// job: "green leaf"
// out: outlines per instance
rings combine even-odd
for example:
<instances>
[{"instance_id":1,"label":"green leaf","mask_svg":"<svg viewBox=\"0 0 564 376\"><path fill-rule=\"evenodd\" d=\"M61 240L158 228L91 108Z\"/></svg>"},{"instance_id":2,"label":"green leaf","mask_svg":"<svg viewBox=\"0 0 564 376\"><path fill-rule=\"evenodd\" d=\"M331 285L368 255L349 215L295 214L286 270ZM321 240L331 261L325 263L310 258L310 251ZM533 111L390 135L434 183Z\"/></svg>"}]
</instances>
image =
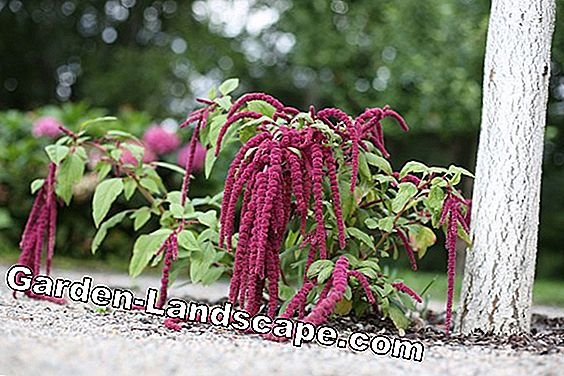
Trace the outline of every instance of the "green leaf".
<instances>
[{"instance_id":1,"label":"green leaf","mask_svg":"<svg viewBox=\"0 0 564 376\"><path fill-rule=\"evenodd\" d=\"M372 239L370 236L359 229L354 227L350 227L348 228L347 229L347 233L353 237L360 240L362 242L371 248L374 248L374 244Z\"/></svg>"},{"instance_id":2,"label":"green leaf","mask_svg":"<svg viewBox=\"0 0 564 376\"><path fill-rule=\"evenodd\" d=\"M110 154L111 158L115 160L115 161L119 161L121 158L123 154L123 150L121 149L114 149L110 151Z\"/></svg>"},{"instance_id":3,"label":"green leaf","mask_svg":"<svg viewBox=\"0 0 564 376\"><path fill-rule=\"evenodd\" d=\"M378 168L382 171L389 175L391 175L393 172L392 168L389 162L384 158L377 155L373 153L365 153L367 162L372 165Z\"/></svg>"},{"instance_id":4,"label":"green leaf","mask_svg":"<svg viewBox=\"0 0 564 376\"><path fill-rule=\"evenodd\" d=\"M171 204L176 204L180 205L181 204L182 194L180 191L171 191L167 193L166 197L166 201L170 203Z\"/></svg>"},{"instance_id":5,"label":"green leaf","mask_svg":"<svg viewBox=\"0 0 564 376\"><path fill-rule=\"evenodd\" d=\"M370 268L376 271L380 271L380 267L378 263L376 261L372 260L365 260L360 262L359 261L358 267L361 268Z\"/></svg>"},{"instance_id":6,"label":"green leaf","mask_svg":"<svg viewBox=\"0 0 564 376\"><path fill-rule=\"evenodd\" d=\"M134 212L131 217L134 221L134 231L138 231L141 227L147 223L151 216L151 209L148 207L141 207Z\"/></svg>"},{"instance_id":7,"label":"green leaf","mask_svg":"<svg viewBox=\"0 0 564 376\"><path fill-rule=\"evenodd\" d=\"M223 110L227 111L230 109L231 105L231 98L228 96L223 96L225 97L217 98L216 97L215 101Z\"/></svg>"},{"instance_id":8,"label":"green leaf","mask_svg":"<svg viewBox=\"0 0 564 376\"><path fill-rule=\"evenodd\" d=\"M170 209L169 209L174 217L178 218L182 218L184 215L184 208L179 204L175 203L171 203L170 205Z\"/></svg>"},{"instance_id":9,"label":"green leaf","mask_svg":"<svg viewBox=\"0 0 564 376\"><path fill-rule=\"evenodd\" d=\"M376 279L378 278L378 274L377 271L372 268L367 267L363 267L363 268L358 269L359 272L368 277L371 279Z\"/></svg>"},{"instance_id":10,"label":"green leaf","mask_svg":"<svg viewBox=\"0 0 564 376\"><path fill-rule=\"evenodd\" d=\"M216 266L218 267L210 267L202 278L201 281L203 285L210 285L218 280L223 274L225 270L225 267L221 266Z\"/></svg>"},{"instance_id":11,"label":"green leaf","mask_svg":"<svg viewBox=\"0 0 564 376\"><path fill-rule=\"evenodd\" d=\"M240 141L244 144L254 136L256 135L257 131L256 127L252 126L244 126L246 127L242 127L239 131L239 137Z\"/></svg>"},{"instance_id":12,"label":"green leaf","mask_svg":"<svg viewBox=\"0 0 564 376\"><path fill-rule=\"evenodd\" d=\"M105 179L106 177L110 172L112 168L112 164L110 162L104 161L99 161L96 166L97 175L97 179L99 182Z\"/></svg>"},{"instance_id":13,"label":"green leaf","mask_svg":"<svg viewBox=\"0 0 564 376\"><path fill-rule=\"evenodd\" d=\"M459 223L457 231L458 237L464 241L468 246L471 246L471 240L469 235Z\"/></svg>"},{"instance_id":14,"label":"green leaf","mask_svg":"<svg viewBox=\"0 0 564 376\"><path fill-rule=\"evenodd\" d=\"M75 148L74 153L78 156L83 160L86 162L87 160L88 162L88 156L84 148L85 147L80 146Z\"/></svg>"},{"instance_id":15,"label":"green leaf","mask_svg":"<svg viewBox=\"0 0 564 376\"><path fill-rule=\"evenodd\" d=\"M393 322L397 329L399 329L403 330L407 329L410 323L409 319L408 319L403 311L398 306L394 304L390 304L388 311L389 316Z\"/></svg>"},{"instance_id":16,"label":"green leaf","mask_svg":"<svg viewBox=\"0 0 564 376\"><path fill-rule=\"evenodd\" d=\"M62 162L57 174L57 184L56 189L57 195L63 199L68 206L72 198L72 192L73 186L79 182L83 176L85 168L85 163L83 159L74 153L71 154Z\"/></svg>"},{"instance_id":17,"label":"green leaf","mask_svg":"<svg viewBox=\"0 0 564 376\"><path fill-rule=\"evenodd\" d=\"M143 187L150 191L152 193L159 193L159 189L157 184L153 179L146 177L144 177L140 179L139 184Z\"/></svg>"},{"instance_id":18,"label":"green leaf","mask_svg":"<svg viewBox=\"0 0 564 376\"><path fill-rule=\"evenodd\" d=\"M445 195L443 190L438 186L434 186L430 188L426 202L426 206L430 209L435 210L440 210L442 207Z\"/></svg>"},{"instance_id":19,"label":"green leaf","mask_svg":"<svg viewBox=\"0 0 564 376\"><path fill-rule=\"evenodd\" d=\"M223 125L227 119L227 115L223 114L216 116L212 119L207 128L209 127L209 134L208 138L209 140L209 144L213 146L212 148L215 154L217 147L217 140L220 132ZM222 141L222 145L225 145L229 140L224 136Z\"/></svg>"},{"instance_id":20,"label":"green leaf","mask_svg":"<svg viewBox=\"0 0 564 376\"><path fill-rule=\"evenodd\" d=\"M404 177L408 174L413 172L414 173L426 173L430 170L427 166L420 162L416 161L411 161L406 163L400 172L400 178Z\"/></svg>"},{"instance_id":21,"label":"green leaf","mask_svg":"<svg viewBox=\"0 0 564 376\"><path fill-rule=\"evenodd\" d=\"M348 285L347 284L345 291L344 295L343 295L345 299L350 300L352 300L352 290L350 286Z\"/></svg>"},{"instance_id":22,"label":"green leaf","mask_svg":"<svg viewBox=\"0 0 564 376\"><path fill-rule=\"evenodd\" d=\"M328 269L330 269L330 273L332 272L334 265L332 261L330 260L317 260L311 264L307 272L307 277L312 278L317 275L323 270Z\"/></svg>"},{"instance_id":23,"label":"green leaf","mask_svg":"<svg viewBox=\"0 0 564 376\"><path fill-rule=\"evenodd\" d=\"M34 194L44 185L45 179L37 179L33 181L30 186L31 188L31 194Z\"/></svg>"},{"instance_id":24,"label":"green leaf","mask_svg":"<svg viewBox=\"0 0 564 376\"><path fill-rule=\"evenodd\" d=\"M93 124L102 122L106 122L117 121L117 118L112 116L106 116L104 117L100 117L93 119L87 120L80 124L79 129L82 130Z\"/></svg>"},{"instance_id":25,"label":"green leaf","mask_svg":"<svg viewBox=\"0 0 564 376\"><path fill-rule=\"evenodd\" d=\"M332 266L322 269L318 275L317 279L318 283L323 283L328 280L331 276L333 271L333 266Z\"/></svg>"},{"instance_id":26,"label":"green leaf","mask_svg":"<svg viewBox=\"0 0 564 376\"><path fill-rule=\"evenodd\" d=\"M129 275L136 278L148 264L150 260L160 248L166 239L173 231L169 229L161 229L147 235L141 235L136 241L134 245L133 252L129 267Z\"/></svg>"},{"instance_id":27,"label":"green leaf","mask_svg":"<svg viewBox=\"0 0 564 376\"><path fill-rule=\"evenodd\" d=\"M127 199L128 202L135 192L136 188L137 188L137 184L133 178L129 177L125 177L124 179L123 177L124 189L124 194L126 201Z\"/></svg>"},{"instance_id":28,"label":"green leaf","mask_svg":"<svg viewBox=\"0 0 564 376\"><path fill-rule=\"evenodd\" d=\"M70 148L66 146L58 145L50 145L45 148L45 150L50 160L54 163L58 165L68 154L70 150Z\"/></svg>"},{"instance_id":29,"label":"green leaf","mask_svg":"<svg viewBox=\"0 0 564 376\"><path fill-rule=\"evenodd\" d=\"M344 316L348 314L352 309L353 305L351 300L344 298L337 302L335 306L335 311L334 309L335 314L339 315L340 316Z\"/></svg>"},{"instance_id":30,"label":"green leaf","mask_svg":"<svg viewBox=\"0 0 564 376\"><path fill-rule=\"evenodd\" d=\"M400 212L404 207L417 193L417 188L414 184L409 182L400 183L398 192L396 196L392 202L392 209L394 213Z\"/></svg>"},{"instance_id":31,"label":"green leaf","mask_svg":"<svg viewBox=\"0 0 564 376\"><path fill-rule=\"evenodd\" d=\"M197 217L198 221L203 224L211 228L215 227L217 223L217 215L216 211L212 210L210 210L204 213L199 213Z\"/></svg>"},{"instance_id":32,"label":"green leaf","mask_svg":"<svg viewBox=\"0 0 564 376\"><path fill-rule=\"evenodd\" d=\"M444 178L440 177L436 177L431 180L431 185L433 186L442 187L446 187L448 184L446 180Z\"/></svg>"},{"instance_id":33,"label":"green leaf","mask_svg":"<svg viewBox=\"0 0 564 376\"><path fill-rule=\"evenodd\" d=\"M417 252L419 258L422 258L425 254L428 248L436 243L436 236L434 232L428 227L417 224L413 224L408 226L409 230L409 240L411 245Z\"/></svg>"},{"instance_id":34,"label":"green leaf","mask_svg":"<svg viewBox=\"0 0 564 376\"><path fill-rule=\"evenodd\" d=\"M108 136L113 137L119 139L128 139L139 140L137 137L132 134L131 133L119 130L111 130L107 132L107 134Z\"/></svg>"},{"instance_id":35,"label":"green leaf","mask_svg":"<svg viewBox=\"0 0 564 376\"><path fill-rule=\"evenodd\" d=\"M204 280L206 275L208 272L216 257L216 252L211 244L212 243L207 243L207 247L205 247L203 251L198 252L194 252L191 254L190 277L193 283L199 282Z\"/></svg>"},{"instance_id":36,"label":"green leaf","mask_svg":"<svg viewBox=\"0 0 564 376\"><path fill-rule=\"evenodd\" d=\"M448 169L448 173L455 174L459 174L464 175L469 177L474 178L474 176L472 173L465 169L464 168L453 165L450 165Z\"/></svg>"},{"instance_id":37,"label":"green leaf","mask_svg":"<svg viewBox=\"0 0 564 376\"><path fill-rule=\"evenodd\" d=\"M358 160L359 172L360 176L362 177L364 181L370 181L372 177L371 172L366 159L365 153L360 153L359 156Z\"/></svg>"},{"instance_id":38,"label":"green leaf","mask_svg":"<svg viewBox=\"0 0 564 376\"><path fill-rule=\"evenodd\" d=\"M113 227L122 222L125 217L131 210L126 210L115 215L111 217L101 225L94 238L91 245L91 251L94 255L97 250L102 243L106 236L109 229Z\"/></svg>"},{"instance_id":39,"label":"green leaf","mask_svg":"<svg viewBox=\"0 0 564 376\"><path fill-rule=\"evenodd\" d=\"M219 91L221 94L225 96L229 94L235 90L239 85L239 79L237 78L232 78L224 81L219 87Z\"/></svg>"},{"instance_id":40,"label":"green leaf","mask_svg":"<svg viewBox=\"0 0 564 376\"><path fill-rule=\"evenodd\" d=\"M166 168L170 170L174 171L182 175L185 175L185 169L181 167L170 163L157 161L158 162L152 162L152 164L159 167Z\"/></svg>"},{"instance_id":41,"label":"green leaf","mask_svg":"<svg viewBox=\"0 0 564 376\"><path fill-rule=\"evenodd\" d=\"M186 230L184 230L179 233L178 238L178 245L181 247L186 249L190 251L200 251L202 247L196 238L192 231Z\"/></svg>"},{"instance_id":42,"label":"green leaf","mask_svg":"<svg viewBox=\"0 0 564 376\"><path fill-rule=\"evenodd\" d=\"M249 111L257 112L262 114L270 118L275 114L276 108L270 104L264 101L260 100L255 100L247 103L247 107Z\"/></svg>"},{"instance_id":43,"label":"green leaf","mask_svg":"<svg viewBox=\"0 0 564 376\"><path fill-rule=\"evenodd\" d=\"M370 229L374 229L378 228L378 221L372 218L366 218L364 222L366 226Z\"/></svg>"},{"instance_id":44,"label":"green leaf","mask_svg":"<svg viewBox=\"0 0 564 376\"><path fill-rule=\"evenodd\" d=\"M122 180L119 178L112 178L104 181L98 185L95 191L93 199L93 218L97 228L101 222L107 214L112 204L122 192L124 187Z\"/></svg>"},{"instance_id":45,"label":"green leaf","mask_svg":"<svg viewBox=\"0 0 564 376\"><path fill-rule=\"evenodd\" d=\"M209 149L206 154L205 161L205 171L204 169L206 179L209 179L213 167L217 158L216 159L215 153L213 149Z\"/></svg>"},{"instance_id":46,"label":"green leaf","mask_svg":"<svg viewBox=\"0 0 564 376\"><path fill-rule=\"evenodd\" d=\"M395 217L393 216L383 218L379 219L378 224L378 228L387 233L391 232L393 230Z\"/></svg>"}]
</instances>

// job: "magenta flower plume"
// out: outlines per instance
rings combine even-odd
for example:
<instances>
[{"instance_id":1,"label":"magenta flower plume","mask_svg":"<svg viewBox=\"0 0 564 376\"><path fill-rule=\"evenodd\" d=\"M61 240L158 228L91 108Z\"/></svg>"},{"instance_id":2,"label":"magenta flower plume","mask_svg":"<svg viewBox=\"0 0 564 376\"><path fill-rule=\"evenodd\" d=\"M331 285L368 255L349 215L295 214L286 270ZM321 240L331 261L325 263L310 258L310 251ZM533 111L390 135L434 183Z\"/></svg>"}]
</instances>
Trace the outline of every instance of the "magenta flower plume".
<instances>
[{"instance_id":1,"label":"magenta flower plume","mask_svg":"<svg viewBox=\"0 0 564 376\"><path fill-rule=\"evenodd\" d=\"M169 278L172 265L172 262L177 259L178 254L178 250L177 229L168 236L156 254L157 255L164 252L164 266L162 272L159 299L157 303L157 307L161 308L165 305L167 298L167 291L169 282Z\"/></svg>"},{"instance_id":2,"label":"magenta flower plume","mask_svg":"<svg viewBox=\"0 0 564 376\"><path fill-rule=\"evenodd\" d=\"M334 108L327 108L318 112L316 116L330 126L346 141L351 141L351 147L350 151L352 162L352 173L351 178L350 191L353 192L356 186L358 172L359 142L359 135L358 130L349 117L341 110ZM332 117L336 119L345 127L336 126L328 119Z\"/></svg>"},{"instance_id":3,"label":"magenta flower plume","mask_svg":"<svg viewBox=\"0 0 564 376\"><path fill-rule=\"evenodd\" d=\"M244 95L237 100L232 106L227 115L229 119L237 111L246 104L251 101L258 100L266 102L273 106L277 111L283 111L284 105L280 101L273 97L267 94L261 93L250 93Z\"/></svg>"},{"instance_id":4,"label":"magenta flower plume","mask_svg":"<svg viewBox=\"0 0 564 376\"><path fill-rule=\"evenodd\" d=\"M319 325L323 323L328 319L329 315L333 313L337 303L343 298L348 284L348 272L349 262L347 258L343 256L341 256L336 263L334 269L332 276L332 286L326 297L322 300L319 300L317 304L310 313L305 317L303 321L315 325Z\"/></svg>"},{"instance_id":5,"label":"magenta flower plume","mask_svg":"<svg viewBox=\"0 0 564 376\"><path fill-rule=\"evenodd\" d=\"M458 223L468 232L468 225L463 216L461 210L461 205L466 205L466 201L459 198L450 189L444 202L440 220L440 225L447 224L446 235L446 247L448 254L447 270L448 278L447 301L445 326L447 334L450 332L452 317L452 309L454 289L456 262L456 242L458 235Z\"/></svg>"},{"instance_id":6,"label":"magenta flower plume","mask_svg":"<svg viewBox=\"0 0 564 376\"><path fill-rule=\"evenodd\" d=\"M245 112L235 113L229 116L224 124L220 130L217 140L217 145L215 155L218 156L221 148L223 138L227 131L230 126L234 123L240 120L247 118L258 119L262 117L263 115L259 113L250 111L243 111Z\"/></svg>"},{"instance_id":7,"label":"magenta flower plume","mask_svg":"<svg viewBox=\"0 0 564 376\"><path fill-rule=\"evenodd\" d=\"M44 247L46 248L46 275L50 274L50 270L55 246L56 225L57 215L57 204L55 192L55 178L57 166L52 162L49 166L49 173L43 185L39 190L26 224L20 244L21 253L18 260L18 264L27 266L32 270L34 275L38 275L40 271L42 255ZM25 294L29 297L39 299L52 301L56 303L63 304L64 300L35 294L28 290Z\"/></svg>"},{"instance_id":8,"label":"magenta flower plume","mask_svg":"<svg viewBox=\"0 0 564 376\"><path fill-rule=\"evenodd\" d=\"M398 291L406 294L413 298L416 302L422 303L422 298L412 289L406 285L402 282L396 282L391 285Z\"/></svg>"},{"instance_id":9,"label":"magenta flower plume","mask_svg":"<svg viewBox=\"0 0 564 376\"><path fill-rule=\"evenodd\" d=\"M389 154L386 149L384 143L384 135L381 120L387 117L390 117L396 120L402 129L406 132L410 129L404 119L396 112L392 110L387 106L383 108L371 108L367 109L359 116L355 120L355 126L359 134L359 139L371 141L380 151L384 157L388 158Z\"/></svg>"},{"instance_id":10,"label":"magenta flower plume","mask_svg":"<svg viewBox=\"0 0 564 376\"><path fill-rule=\"evenodd\" d=\"M161 126L154 125L149 128L145 133L143 137L144 142L151 150L160 155L169 153L175 150L179 147L180 143L180 138L175 132L168 130Z\"/></svg>"},{"instance_id":11,"label":"magenta flower plume","mask_svg":"<svg viewBox=\"0 0 564 376\"><path fill-rule=\"evenodd\" d=\"M338 230L338 236L340 248L344 250L346 243L345 237L344 222L342 212L339 188L338 183L336 167L336 163L333 157L332 150L328 148L324 150L326 166L327 166L334 207Z\"/></svg>"},{"instance_id":12,"label":"magenta flower plume","mask_svg":"<svg viewBox=\"0 0 564 376\"><path fill-rule=\"evenodd\" d=\"M370 304L375 304L376 300L373 295L368 281L365 275L358 271L354 270L348 272L349 276L352 276L356 278L364 289L366 296Z\"/></svg>"},{"instance_id":13,"label":"magenta flower plume","mask_svg":"<svg viewBox=\"0 0 564 376\"><path fill-rule=\"evenodd\" d=\"M239 121L266 118L257 128L257 134L245 143L235 157L227 174L220 217L219 246L231 251L233 235L238 231L238 240L230 288L229 299L252 314L261 310L263 287L268 289L268 314L273 315L278 305L278 279L280 275L280 265L279 254L283 238L293 212L300 218L300 230L305 239L304 246L309 246L305 268L304 285L308 287L307 270L316 258L328 258L326 221L331 220L325 218L325 203L330 202L334 208L335 222L330 226L337 229L339 246L344 249L346 241L338 179L339 166L333 155L327 134L311 124L304 123L298 110L284 105L274 98L261 93L251 93L242 97L233 104L218 135L216 151L220 150L221 142L229 127ZM355 188L358 168L359 147L366 149L366 145L360 138L364 126L374 117L395 116L384 108L365 115L365 120L354 122L346 113L334 108L327 108L317 112L310 107L310 115L313 121L320 120L329 125L330 129L340 136L347 163L352 164L351 191ZM257 112L250 111L246 105L253 101L264 101L273 106L276 111L271 119ZM197 109L182 126L203 116L203 111ZM330 197L324 192L324 184L329 185ZM302 316L305 306L296 307ZM359 281L366 288L366 283L360 274ZM241 210L237 221L238 208L241 200ZM332 279L331 285L338 284L336 280Z\"/></svg>"},{"instance_id":14,"label":"magenta flower plume","mask_svg":"<svg viewBox=\"0 0 564 376\"><path fill-rule=\"evenodd\" d=\"M211 104L190 114L185 122L181 124L180 129L193 122L197 122L191 137L186 158L185 167L186 172L182 183L181 194L181 205L184 206L187 200L189 190L191 171L193 171L195 164L199 133L206 125L209 112L216 104ZM183 230L186 223L184 218L177 227L165 240L156 254L164 253L164 263L161 278L161 282L158 306L163 307L166 302L170 273L173 262L178 258L178 234ZM162 143L156 148L161 152L166 152L174 150L181 141L176 142L171 136L164 142L156 140L162 136L162 130L154 130L149 135L149 139L154 138L152 142ZM178 330L179 328L174 319L164 322L167 327ZM176 140L179 137L174 134ZM171 145L175 145L173 149Z\"/></svg>"},{"instance_id":15,"label":"magenta flower plume","mask_svg":"<svg viewBox=\"0 0 564 376\"><path fill-rule=\"evenodd\" d=\"M39 117L33 124L32 132L33 136L38 137L44 136L52 138L55 138L62 134L60 127L64 126L60 121L53 117L49 116Z\"/></svg>"},{"instance_id":16,"label":"magenta flower plume","mask_svg":"<svg viewBox=\"0 0 564 376\"><path fill-rule=\"evenodd\" d=\"M416 271L417 270L417 266L414 251L411 245L407 236L401 229L397 229L397 233L401 240L406 250L410 263L412 270Z\"/></svg>"},{"instance_id":17,"label":"magenta flower plume","mask_svg":"<svg viewBox=\"0 0 564 376\"><path fill-rule=\"evenodd\" d=\"M301 310L305 305L307 301L307 297L310 291L315 287L314 283L310 281L306 281L299 290L290 301L286 307L285 312L279 317L284 318L289 318L293 317L294 313Z\"/></svg>"}]
</instances>

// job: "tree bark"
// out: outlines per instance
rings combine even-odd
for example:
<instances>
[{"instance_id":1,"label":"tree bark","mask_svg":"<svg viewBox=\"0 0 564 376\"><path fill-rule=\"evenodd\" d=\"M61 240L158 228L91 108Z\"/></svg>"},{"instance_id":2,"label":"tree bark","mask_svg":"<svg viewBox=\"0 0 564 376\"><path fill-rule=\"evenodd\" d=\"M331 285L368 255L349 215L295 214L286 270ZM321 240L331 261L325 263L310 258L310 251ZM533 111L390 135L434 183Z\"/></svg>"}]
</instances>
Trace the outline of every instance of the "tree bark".
<instances>
[{"instance_id":1,"label":"tree bark","mask_svg":"<svg viewBox=\"0 0 564 376\"><path fill-rule=\"evenodd\" d=\"M472 249L467 252L461 302L458 318L458 327L464 334L476 329L499 334L525 332L530 329L530 311L536 258L539 217L540 190L543 144L550 69L550 50L555 18L555 0L493 0L488 32L484 70L482 116L472 208Z\"/></svg>"}]
</instances>

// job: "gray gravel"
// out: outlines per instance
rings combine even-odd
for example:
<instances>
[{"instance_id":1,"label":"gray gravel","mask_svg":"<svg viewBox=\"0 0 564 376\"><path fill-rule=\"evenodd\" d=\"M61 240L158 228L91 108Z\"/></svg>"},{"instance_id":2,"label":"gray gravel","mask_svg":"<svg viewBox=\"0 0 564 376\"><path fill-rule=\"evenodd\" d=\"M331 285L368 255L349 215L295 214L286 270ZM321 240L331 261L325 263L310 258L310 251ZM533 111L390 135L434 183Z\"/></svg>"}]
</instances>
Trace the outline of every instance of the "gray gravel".
<instances>
[{"instance_id":1,"label":"gray gravel","mask_svg":"<svg viewBox=\"0 0 564 376\"><path fill-rule=\"evenodd\" d=\"M296 348L288 344L273 343L251 335L244 335L206 325L187 325L182 332L170 331L163 326L160 318L137 311L114 311L103 313L89 305L72 302L63 306L41 301L31 300L21 296L14 300L4 282L0 287L0 375L139 375L143 374L216 375L349 375L406 374L429 375L562 375L564 356L557 354L542 356L526 353L475 347L435 346L427 349L422 363L377 356L370 352L360 353L312 345ZM125 276L115 273L55 271L54 276L77 280L85 274L92 276L95 284L102 283L112 287L133 288L142 297L145 287L158 287L158 277L142 277L134 281ZM181 297L187 295L200 299L216 300L226 294L226 284L218 284L210 288L188 285L171 290L171 296ZM0 265L0 271L3 281L7 267ZM554 310L554 314L562 314L562 310Z\"/></svg>"}]
</instances>

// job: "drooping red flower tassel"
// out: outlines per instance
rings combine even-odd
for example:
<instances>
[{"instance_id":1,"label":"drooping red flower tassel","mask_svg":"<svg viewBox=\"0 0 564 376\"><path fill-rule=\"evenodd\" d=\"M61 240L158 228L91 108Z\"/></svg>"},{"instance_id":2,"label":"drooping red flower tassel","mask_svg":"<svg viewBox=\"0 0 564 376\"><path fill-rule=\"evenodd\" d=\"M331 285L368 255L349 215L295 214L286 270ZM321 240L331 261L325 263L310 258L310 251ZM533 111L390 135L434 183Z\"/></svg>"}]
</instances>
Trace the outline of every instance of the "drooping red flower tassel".
<instances>
[{"instance_id":1,"label":"drooping red flower tassel","mask_svg":"<svg viewBox=\"0 0 564 376\"><path fill-rule=\"evenodd\" d=\"M418 302L422 304L422 298L412 289L406 285L402 282L395 282L397 283L392 283L392 286L398 291L404 293L408 295Z\"/></svg>"},{"instance_id":2,"label":"drooping red flower tassel","mask_svg":"<svg viewBox=\"0 0 564 376\"><path fill-rule=\"evenodd\" d=\"M417 266L414 251L411 245L407 236L401 229L397 229L397 233L401 240L406 250L410 263L412 270L416 271L417 270Z\"/></svg>"},{"instance_id":3,"label":"drooping red flower tassel","mask_svg":"<svg viewBox=\"0 0 564 376\"><path fill-rule=\"evenodd\" d=\"M28 266L32 270L34 275L38 275L40 272L43 248L46 247L46 275L50 273L52 258L54 253L56 229L57 205L55 190L55 177L57 167L55 163L50 163L48 175L43 185L38 192L23 233L22 238L20 243L21 253L17 264ZM65 299L53 298L35 294L28 290L25 294L29 297L44 300L48 300L56 303L63 304Z\"/></svg>"},{"instance_id":4,"label":"drooping red flower tassel","mask_svg":"<svg viewBox=\"0 0 564 376\"><path fill-rule=\"evenodd\" d=\"M440 220L441 225L447 222L446 241L446 248L448 253L447 270L448 280L446 313L445 326L447 334L450 332L452 317L452 309L454 293L454 289L456 265L456 242L458 235L458 223L468 232L468 227L461 213L461 203L465 203L451 191L447 192L447 198L444 202Z\"/></svg>"}]
</instances>

